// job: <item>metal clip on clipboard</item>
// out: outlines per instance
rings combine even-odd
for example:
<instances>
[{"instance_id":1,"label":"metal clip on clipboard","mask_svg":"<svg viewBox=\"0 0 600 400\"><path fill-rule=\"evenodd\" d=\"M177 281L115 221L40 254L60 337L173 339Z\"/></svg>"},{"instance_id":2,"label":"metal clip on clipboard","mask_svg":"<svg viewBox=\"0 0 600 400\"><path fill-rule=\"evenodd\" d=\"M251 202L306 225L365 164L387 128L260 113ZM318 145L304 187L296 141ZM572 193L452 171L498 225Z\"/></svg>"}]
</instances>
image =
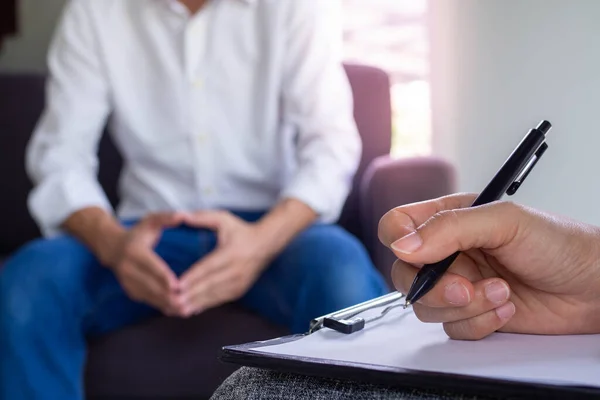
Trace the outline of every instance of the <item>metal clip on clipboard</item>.
<instances>
[{"instance_id":1,"label":"metal clip on clipboard","mask_svg":"<svg viewBox=\"0 0 600 400\"><path fill-rule=\"evenodd\" d=\"M404 294L398 292L394 292L389 294L325 315L314 319L310 323L309 334L321 329L325 327L345 334L349 334L357 332L363 329L367 323L383 318L386 314L394 308L404 306L400 300L404 298ZM380 314L367 318L363 318L358 315L364 312L381 306L387 306Z\"/></svg>"}]
</instances>

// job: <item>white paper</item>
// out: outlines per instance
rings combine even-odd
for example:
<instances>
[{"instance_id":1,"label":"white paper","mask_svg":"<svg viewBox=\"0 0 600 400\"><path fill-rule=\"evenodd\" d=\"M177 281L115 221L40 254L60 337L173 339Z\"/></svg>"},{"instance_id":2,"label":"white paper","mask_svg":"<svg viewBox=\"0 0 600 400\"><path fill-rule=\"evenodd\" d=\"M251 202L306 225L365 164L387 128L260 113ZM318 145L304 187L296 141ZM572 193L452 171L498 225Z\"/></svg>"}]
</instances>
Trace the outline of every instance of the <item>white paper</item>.
<instances>
[{"instance_id":1,"label":"white paper","mask_svg":"<svg viewBox=\"0 0 600 400\"><path fill-rule=\"evenodd\" d=\"M365 329L354 334L346 335L324 328L299 340L283 344L251 349L258 352L307 357L319 359L371 364L417 370L552 384L600 387L600 335L546 336L496 333L480 341L457 341L449 339L440 324L426 324L419 321L411 311L400 309L393 310L383 319L366 325Z\"/></svg>"}]
</instances>

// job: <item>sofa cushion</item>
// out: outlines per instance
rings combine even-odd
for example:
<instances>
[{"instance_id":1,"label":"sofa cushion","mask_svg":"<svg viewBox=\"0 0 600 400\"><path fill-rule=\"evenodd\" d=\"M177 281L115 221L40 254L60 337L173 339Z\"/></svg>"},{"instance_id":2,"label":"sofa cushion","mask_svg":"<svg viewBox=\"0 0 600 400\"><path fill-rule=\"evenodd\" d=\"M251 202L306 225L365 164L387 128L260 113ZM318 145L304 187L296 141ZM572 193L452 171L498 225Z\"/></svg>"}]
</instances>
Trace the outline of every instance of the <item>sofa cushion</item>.
<instances>
[{"instance_id":1,"label":"sofa cushion","mask_svg":"<svg viewBox=\"0 0 600 400\"><path fill-rule=\"evenodd\" d=\"M4 195L0 197L0 219L3 223L0 227L0 257L6 256L27 242L40 236L39 229L30 215L27 206L27 199L32 186L25 170L25 155L27 145L44 107L45 87L45 76L36 74L22 74L0 73L0 179ZM100 168L98 178L114 206L118 201L117 182L122 164L122 160L109 135L105 132L99 145Z\"/></svg>"},{"instance_id":2,"label":"sofa cushion","mask_svg":"<svg viewBox=\"0 0 600 400\"><path fill-rule=\"evenodd\" d=\"M27 210L27 195L31 188L31 184L24 170L26 145L42 110L44 101L44 77L35 75L0 74L0 178L3 194L0 198L0 219L2 223L0 230L0 256L6 256L25 242L39 235L38 229Z\"/></svg>"},{"instance_id":3,"label":"sofa cushion","mask_svg":"<svg viewBox=\"0 0 600 400\"><path fill-rule=\"evenodd\" d=\"M274 325L236 305L227 305L187 320L172 318L158 317L130 327L91 342L86 374L86 390L91 398L180 398L189 396L195 398L208 398L221 382L235 370L235 366L222 363L218 360L219 351L223 346L273 338L287 334L285 329Z\"/></svg>"}]
</instances>

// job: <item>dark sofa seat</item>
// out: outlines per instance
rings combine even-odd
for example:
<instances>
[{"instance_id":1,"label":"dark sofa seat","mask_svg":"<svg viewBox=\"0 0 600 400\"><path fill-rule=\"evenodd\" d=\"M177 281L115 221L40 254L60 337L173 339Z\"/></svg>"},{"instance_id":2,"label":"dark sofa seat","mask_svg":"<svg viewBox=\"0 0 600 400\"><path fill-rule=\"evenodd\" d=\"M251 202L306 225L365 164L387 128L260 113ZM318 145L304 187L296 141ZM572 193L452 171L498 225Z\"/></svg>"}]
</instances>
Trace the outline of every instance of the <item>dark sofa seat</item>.
<instances>
[{"instance_id":1,"label":"dark sofa seat","mask_svg":"<svg viewBox=\"0 0 600 400\"><path fill-rule=\"evenodd\" d=\"M224 345L275 337L286 333L284 328L273 325L236 305L227 305L188 320L182 320L159 317L129 327L121 331L91 342L85 377L89 397L110 398L182 398L207 398L224 378L234 370L233 366L221 364L217 359L219 349ZM397 160L389 158L391 139L391 107L388 75L377 68L347 64L346 69L350 79L355 99L355 116L364 144L363 158L350 195L339 223L363 241L376 265L388 277L394 256L377 241L377 224L382 215L392 207L444 195L454 191L454 169L444 161L431 157ZM40 235L27 210L27 195L31 187L24 170L24 149L43 108L44 98L44 76L0 73L0 180L3 190L0 201L0 259L5 258L25 243ZM121 160L108 135L104 135L99 149L100 167L99 179L114 205L118 202L116 183L121 166Z\"/></svg>"}]
</instances>

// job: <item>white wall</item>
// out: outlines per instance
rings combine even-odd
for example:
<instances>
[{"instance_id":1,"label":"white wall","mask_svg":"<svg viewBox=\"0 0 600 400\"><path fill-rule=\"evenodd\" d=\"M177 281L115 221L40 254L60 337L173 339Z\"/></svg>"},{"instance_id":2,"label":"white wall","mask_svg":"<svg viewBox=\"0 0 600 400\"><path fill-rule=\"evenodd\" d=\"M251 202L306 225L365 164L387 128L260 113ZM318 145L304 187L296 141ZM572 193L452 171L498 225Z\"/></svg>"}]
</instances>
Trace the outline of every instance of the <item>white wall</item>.
<instances>
[{"instance_id":1,"label":"white wall","mask_svg":"<svg viewBox=\"0 0 600 400\"><path fill-rule=\"evenodd\" d=\"M434 152L457 163L460 191L480 191L527 131L543 119L549 119L554 126L548 137L549 149L513 199L519 202L600 225L600 132L598 120L600 111L600 0L430 0L433 62L432 69L432 86L434 122Z\"/></svg>"},{"instance_id":2,"label":"white wall","mask_svg":"<svg viewBox=\"0 0 600 400\"><path fill-rule=\"evenodd\" d=\"M8 39L0 52L0 70L29 71L44 71L46 68L46 56L47 48L65 0L20 0L20 23L21 31L19 35Z\"/></svg>"}]
</instances>

